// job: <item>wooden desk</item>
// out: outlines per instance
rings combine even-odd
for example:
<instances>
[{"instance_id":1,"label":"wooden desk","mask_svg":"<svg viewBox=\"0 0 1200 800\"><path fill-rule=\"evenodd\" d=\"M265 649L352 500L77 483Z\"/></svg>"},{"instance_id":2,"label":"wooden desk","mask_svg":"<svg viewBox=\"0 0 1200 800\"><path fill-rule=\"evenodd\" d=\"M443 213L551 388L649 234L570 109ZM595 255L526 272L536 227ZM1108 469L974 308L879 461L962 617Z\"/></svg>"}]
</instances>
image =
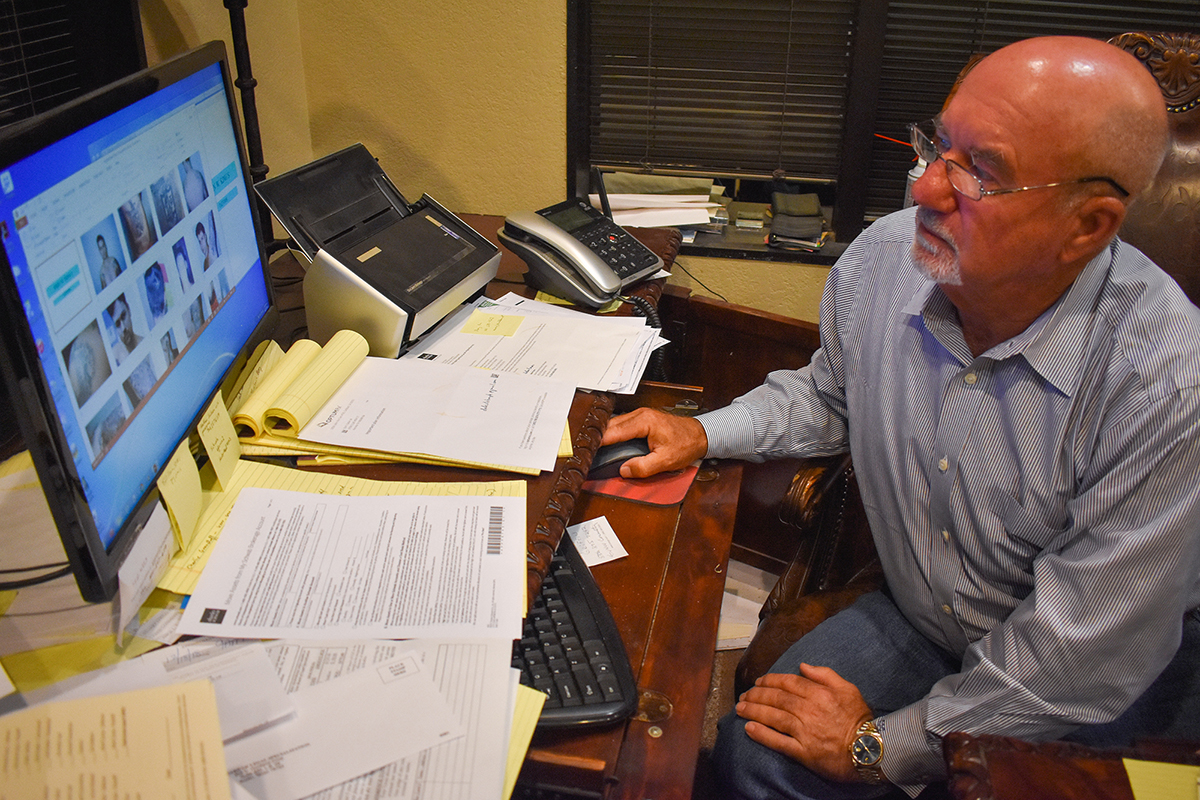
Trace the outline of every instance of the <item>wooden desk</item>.
<instances>
[{"instance_id":1,"label":"wooden desk","mask_svg":"<svg viewBox=\"0 0 1200 800\"><path fill-rule=\"evenodd\" d=\"M717 462L702 469L681 506L661 508L585 494L578 499L572 523L604 515L620 535L630 557L598 566L592 570L614 615L633 666L641 698L638 716L622 725L590 730L549 732L535 737L519 781L545 787L561 786L592 793L595 797L636 799L690 798L717 635L717 628L742 468L738 462Z\"/></svg>"}]
</instances>

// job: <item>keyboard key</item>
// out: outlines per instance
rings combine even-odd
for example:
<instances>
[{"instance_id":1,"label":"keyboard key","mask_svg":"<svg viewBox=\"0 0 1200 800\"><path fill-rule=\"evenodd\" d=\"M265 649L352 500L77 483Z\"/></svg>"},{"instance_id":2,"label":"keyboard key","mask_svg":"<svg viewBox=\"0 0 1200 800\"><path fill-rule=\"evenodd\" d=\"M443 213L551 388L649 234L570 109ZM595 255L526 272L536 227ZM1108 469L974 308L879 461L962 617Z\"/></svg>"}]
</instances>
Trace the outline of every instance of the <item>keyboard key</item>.
<instances>
[{"instance_id":1,"label":"keyboard key","mask_svg":"<svg viewBox=\"0 0 1200 800\"><path fill-rule=\"evenodd\" d=\"M572 678L569 674L555 676L554 681L558 690L562 705L566 707L582 705L583 702Z\"/></svg>"}]
</instances>

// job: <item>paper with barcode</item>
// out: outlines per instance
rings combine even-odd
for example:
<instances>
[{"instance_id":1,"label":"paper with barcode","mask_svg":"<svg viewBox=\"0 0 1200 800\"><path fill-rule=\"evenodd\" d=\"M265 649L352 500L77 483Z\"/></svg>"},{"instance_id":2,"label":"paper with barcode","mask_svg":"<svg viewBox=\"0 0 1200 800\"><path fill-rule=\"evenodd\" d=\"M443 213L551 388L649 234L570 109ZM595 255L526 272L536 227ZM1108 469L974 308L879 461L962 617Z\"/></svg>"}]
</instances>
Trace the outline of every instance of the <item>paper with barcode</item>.
<instances>
[{"instance_id":1,"label":"paper with barcode","mask_svg":"<svg viewBox=\"0 0 1200 800\"><path fill-rule=\"evenodd\" d=\"M346 496L249 488L242 489L184 612L178 632L229 638L343 639L351 636L390 639L421 637L494 637L508 639L520 637L525 581L526 498L489 496Z\"/></svg>"}]
</instances>

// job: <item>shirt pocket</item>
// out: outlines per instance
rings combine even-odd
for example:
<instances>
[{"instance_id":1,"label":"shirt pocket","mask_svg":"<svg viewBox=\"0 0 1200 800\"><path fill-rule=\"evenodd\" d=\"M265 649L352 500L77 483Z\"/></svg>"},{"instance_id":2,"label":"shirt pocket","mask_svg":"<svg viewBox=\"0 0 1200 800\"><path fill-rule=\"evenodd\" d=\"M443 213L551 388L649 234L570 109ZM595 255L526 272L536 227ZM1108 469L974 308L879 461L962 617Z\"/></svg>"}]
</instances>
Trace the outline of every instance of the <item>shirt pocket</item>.
<instances>
[{"instance_id":1,"label":"shirt pocket","mask_svg":"<svg viewBox=\"0 0 1200 800\"><path fill-rule=\"evenodd\" d=\"M1005 535L997 544L1002 568L1007 567L1025 571L1029 569L1034 557L1050 545L1062 531L1048 523L1043 514L1032 512L1020 503L1017 499L1003 491L998 491L997 513Z\"/></svg>"}]
</instances>

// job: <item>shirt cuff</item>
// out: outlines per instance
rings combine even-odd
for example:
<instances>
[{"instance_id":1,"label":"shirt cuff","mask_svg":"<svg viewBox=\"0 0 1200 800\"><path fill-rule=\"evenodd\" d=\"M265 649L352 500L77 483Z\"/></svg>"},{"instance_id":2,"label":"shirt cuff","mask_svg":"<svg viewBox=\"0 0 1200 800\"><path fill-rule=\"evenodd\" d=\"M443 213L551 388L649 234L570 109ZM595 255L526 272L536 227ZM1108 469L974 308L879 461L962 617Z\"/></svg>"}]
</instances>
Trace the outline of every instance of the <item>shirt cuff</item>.
<instances>
[{"instance_id":1,"label":"shirt cuff","mask_svg":"<svg viewBox=\"0 0 1200 800\"><path fill-rule=\"evenodd\" d=\"M916 797L928 783L945 779L946 774L940 738L927 733L925 729L926 702L923 700L876 719L876 725L881 734L884 744L880 767L888 781L895 785L911 797Z\"/></svg>"},{"instance_id":2,"label":"shirt cuff","mask_svg":"<svg viewBox=\"0 0 1200 800\"><path fill-rule=\"evenodd\" d=\"M754 444L753 421L748 411L739 402L695 417L704 428L708 443L707 458L742 458L754 460L762 460L755 457Z\"/></svg>"}]
</instances>

